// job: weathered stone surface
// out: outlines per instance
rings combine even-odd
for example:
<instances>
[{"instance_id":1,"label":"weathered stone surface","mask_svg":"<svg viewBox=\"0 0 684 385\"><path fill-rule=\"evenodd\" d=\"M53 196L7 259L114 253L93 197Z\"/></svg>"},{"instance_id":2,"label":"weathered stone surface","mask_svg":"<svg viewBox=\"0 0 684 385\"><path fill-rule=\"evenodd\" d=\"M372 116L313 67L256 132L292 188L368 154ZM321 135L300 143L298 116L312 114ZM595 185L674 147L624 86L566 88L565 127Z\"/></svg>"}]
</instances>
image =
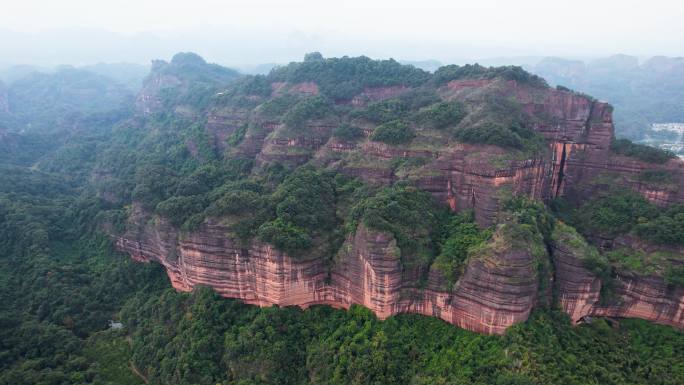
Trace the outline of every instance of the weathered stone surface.
<instances>
[{"instance_id":1,"label":"weathered stone surface","mask_svg":"<svg viewBox=\"0 0 684 385\"><path fill-rule=\"evenodd\" d=\"M162 61L153 61L152 66L152 70L148 78L145 80L142 88L137 95L135 102L136 110L140 113L145 114L149 114L160 111L162 109L162 105L160 95L160 91L166 88L174 87L180 85L181 81L178 77L157 72L155 69L167 64Z\"/></svg>"},{"instance_id":2,"label":"weathered stone surface","mask_svg":"<svg viewBox=\"0 0 684 385\"><path fill-rule=\"evenodd\" d=\"M317 84L313 82L305 82L294 84L289 84L285 82L272 82L271 85L272 92L271 95L273 97L281 96L285 94L288 94L304 96L314 96L319 94L319 90Z\"/></svg>"},{"instance_id":3,"label":"weathered stone surface","mask_svg":"<svg viewBox=\"0 0 684 385\"><path fill-rule=\"evenodd\" d=\"M684 163L675 159L663 165L648 164L613 154L608 150L613 136L612 109L608 104L569 92L528 87L512 81L490 80L452 81L438 91L442 98L466 101L493 94L516 99L548 143L548 151L532 159L518 159L499 147L456 143L450 140L419 146L403 145L393 146L361 139L357 142L347 142L331 137L335 122L309 122L307 127L287 128L279 121L250 116L246 111L214 109L208 116L207 128L219 145L240 126L249 125L244 139L230 151L230 155L255 159L258 165L276 161L298 166L310 161L377 184L390 184L399 179L408 178L456 211L473 208L478 224L492 225L500 209L502 191L547 200L561 196L580 202L613 184L631 188L661 206L684 202L680 187L684 182ZM210 219L196 232L181 234L161 218L153 218L136 208L127 232L116 240L117 247L141 261L155 261L164 265L175 289L187 291L199 285L208 285L224 296L263 306L310 306L318 303L345 308L357 303L372 309L381 319L404 311L429 315L473 331L500 334L511 325L526 320L534 305L548 300L551 285L540 285L551 277L539 276L540 256L534 257L530 248L501 249L480 258L472 258L457 283L450 289L437 271L430 271L426 286L420 286L415 276L401 270L395 242L389 235L368 230L362 226L345 243L332 262L322 258L296 259L257 241L241 246L230 237L230 228ZM591 315L641 318L684 328L684 289L669 289L661 277L618 274L616 291L619 301L605 306L598 301L602 282L582 265L581 256L563 243L553 243L552 252L557 297L561 307L576 321ZM403 86L367 90L349 103L355 106L397 96L410 89ZM639 173L656 169L669 171L674 181L669 186L656 186L640 182ZM318 89L314 83L272 84L273 93L318 94ZM424 165L401 175L394 165L396 159L422 159ZM155 104L153 86L141 93L142 106L154 110ZM374 128L362 126L367 137ZM606 240L608 246L620 241Z\"/></svg>"},{"instance_id":4,"label":"weathered stone surface","mask_svg":"<svg viewBox=\"0 0 684 385\"><path fill-rule=\"evenodd\" d=\"M499 250L481 259L473 259L452 291L442 291L434 287L419 288L413 280L406 281L403 277L396 241L388 234L369 230L362 226L346 241L330 267L322 257L305 260L290 257L268 245L256 241L246 247L241 247L227 235L230 231L229 227L209 222L196 232L181 235L159 217L151 221L138 207L133 215L129 232L116 240L116 247L128 253L137 261L156 261L164 266L174 288L186 292L199 285L210 285L221 295L261 306L309 306L320 303L347 309L351 304L360 304L374 311L380 319L399 313L418 313L441 318L460 327L479 332L500 334L513 324L525 320L536 302L537 292L537 279L532 255L528 249Z\"/></svg>"},{"instance_id":5,"label":"weathered stone surface","mask_svg":"<svg viewBox=\"0 0 684 385\"><path fill-rule=\"evenodd\" d=\"M455 144L447 151L440 153L437 158L425 168L433 172L416 177L417 186L430 192L437 198L448 203L453 210L473 209L479 224L486 225L492 224L499 209L500 198L498 192L504 188L515 194L522 194L543 200L549 198L552 190L553 165L544 159L512 160L503 160L501 165L495 164L497 156L504 156L504 152L499 148L492 146L483 146Z\"/></svg>"},{"instance_id":6,"label":"weathered stone surface","mask_svg":"<svg viewBox=\"0 0 684 385\"><path fill-rule=\"evenodd\" d=\"M684 329L684 288L678 287L668 287L662 276L621 272L617 271L617 277L613 278L614 283L613 296L607 304L600 302L601 280L589 271L585 266L580 255L569 245L563 242L554 242L552 246L559 305L576 322L580 322L585 316L601 316L639 318Z\"/></svg>"},{"instance_id":7,"label":"weathered stone surface","mask_svg":"<svg viewBox=\"0 0 684 385\"><path fill-rule=\"evenodd\" d=\"M226 109L217 109L212 111L207 118L207 122L205 126L206 130L211 136L215 147L223 151L227 145L227 139L238 129L242 126L248 124L249 118L249 111L239 109L230 108Z\"/></svg>"}]
</instances>

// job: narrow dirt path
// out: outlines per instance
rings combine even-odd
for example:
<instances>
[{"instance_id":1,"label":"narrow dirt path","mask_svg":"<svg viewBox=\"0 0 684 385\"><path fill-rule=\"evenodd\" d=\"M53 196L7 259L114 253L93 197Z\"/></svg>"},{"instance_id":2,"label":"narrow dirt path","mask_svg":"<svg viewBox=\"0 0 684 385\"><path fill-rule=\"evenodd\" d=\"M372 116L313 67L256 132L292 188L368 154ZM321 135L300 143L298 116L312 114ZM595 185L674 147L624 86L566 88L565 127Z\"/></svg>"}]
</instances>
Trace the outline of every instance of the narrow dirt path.
<instances>
[{"instance_id":1,"label":"narrow dirt path","mask_svg":"<svg viewBox=\"0 0 684 385\"><path fill-rule=\"evenodd\" d=\"M142 379L145 384L148 384L149 382L147 378L139 371L132 361L130 363L130 368L136 375Z\"/></svg>"}]
</instances>

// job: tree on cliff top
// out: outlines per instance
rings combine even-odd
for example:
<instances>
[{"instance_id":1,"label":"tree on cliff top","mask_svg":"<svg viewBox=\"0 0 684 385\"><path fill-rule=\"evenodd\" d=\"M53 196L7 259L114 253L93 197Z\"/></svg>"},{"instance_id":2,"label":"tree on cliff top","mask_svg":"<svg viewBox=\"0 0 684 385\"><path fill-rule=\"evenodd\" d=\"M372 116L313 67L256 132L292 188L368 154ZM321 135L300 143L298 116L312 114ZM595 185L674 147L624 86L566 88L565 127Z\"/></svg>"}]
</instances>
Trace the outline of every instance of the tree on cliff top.
<instances>
[{"instance_id":1,"label":"tree on cliff top","mask_svg":"<svg viewBox=\"0 0 684 385\"><path fill-rule=\"evenodd\" d=\"M544 79L538 76L525 71L522 67L516 66L486 67L480 65L476 63L475 65L467 64L462 66L456 65L449 65L441 67L435 71L432 79L435 84L442 85L454 80L469 79L492 79L500 77L506 80L513 80L523 84L528 84L537 87L545 88L549 86Z\"/></svg>"},{"instance_id":2,"label":"tree on cliff top","mask_svg":"<svg viewBox=\"0 0 684 385\"><path fill-rule=\"evenodd\" d=\"M618 154L636 158L645 162L662 164L667 162L668 160L676 158L676 155L670 151L642 144L633 143L628 139L616 139L611 142L610 150Z\"/></svg>"},{"instance_id":3,"label":"tree on cliff top","mask_svg":"<svg viewBox=\"0 0 684 385\"><path fill-rule=\"evenodd\" d=\"M285 81L293 83L312 81L316 83L325 95L335 100L340 99L349 99L362 91L366 87L392 86L396 85L415 86L425 83L431 77L429 73L413 66L403 65L392 59L386 60L373 60L364 56L357 57L323 58L321 54L313 53L306 56L304 62L294 62L282 67L275 68L267 77L273 81Z\"/></svg>"}]
</instances>

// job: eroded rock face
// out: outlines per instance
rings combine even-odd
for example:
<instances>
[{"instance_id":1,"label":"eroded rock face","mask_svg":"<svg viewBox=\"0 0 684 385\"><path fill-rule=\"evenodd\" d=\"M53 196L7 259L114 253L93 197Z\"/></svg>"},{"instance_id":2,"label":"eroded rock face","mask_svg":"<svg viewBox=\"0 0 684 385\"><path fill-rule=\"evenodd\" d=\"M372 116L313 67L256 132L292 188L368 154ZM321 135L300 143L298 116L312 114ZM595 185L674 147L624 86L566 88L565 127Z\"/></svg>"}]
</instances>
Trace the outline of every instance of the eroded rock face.
<instances>
[{"instance_id":1,"label":"eroded rock face","mask_svg":"<svg viewBox=\"0 0 684 385\"><path fill-rule=\"evenodd\" d=\"M498 149L481 146L456 145L438 154L437 160L427 168L434 173L418 183L441 199L446 199L454 209L473 208L479 224L490 225L498 208L496 192L504 186L517 194L523 194L542 200L563 196L571 200L582 201L595 196L598 190L617 185L633 189L655 204L662 206L684 202L684 190L677 188L684 184L684 162L674 159L663 165L651 164L611 153L609 149L614 133L611 105L572 93L550 89L539 90L521 86L511 81L497 89L502 95L515 98L530 117L546 117L537 121L533 128L545 137L550 149L550 156L518 161L500 161L496 159ZM481 87L493 86L493 82L484 79L449 82L444 92L446 96L457 99L471 97L468 93L477 93ZM673 177L670 186L658 186L640 181L639 175L646 170L664 170ZM606 186L596 182L607 176L610 180ZM473 154L488 154L478 157ZM435 178L435 172L442 174Z\"/></svg>"},{"instance_id":2,"label":"eroded rock face","mask_svg":"<svg viewBox=\"0 0 684 385\"><path fill-rule=\"evenodd\" d=\"M662 276L619 272L612 280L614 288L610 300L601 301L601 280L585 267L582 257L569 245L563 242L554 242L552 246L558 292L558 301L561 307L571 318L575 322L579 322L588 316L598 316L639 318L684 329L684 289L680 287L669 287Z\"/></svg>"},{"instance_id":3,"label":"eroded rock face","mask_svg":"<svg viewBox=\"0 0 684 385\"><path fill-rule=\"evenodd\" d=\"M285 82L272 82L271 85L272 92L271 96L274 97L281 96L285 94L288 94L304 96L314 96L319 94L319 90L317 84L313 82L305 82L294 84L289 84Z\"/></svg>"},{"instance_id":4,"label":"eroded rock face","mask_svg":"<svg viewBox=\"0 0 684 385\"><path fill-rule=\"evenodd\" d=\"M554 284L559 304L575 322L592 315L641 318L684 328L684 289L670 289L661 277L623 274L616 278L616 302L606 306L600 302L601 280L586 269L575 249L558 241L550 248L556 282L550 283L550 269L539 271L549 255L535 257L530 247L504 248L470 260L458 282L450 288L435 270L424 281L402 271L397 244L391 236L359 226L331 262L322 258L296 259L258 241L243 246L230 237L230 227L208 219L196 232L181 234L161 218L150 219L150 215L136 208L126 233L116 238L116 246L141 261L155 261L164 265L175 289L187 291L198 285L209 285L222 295L260 306L307 306L323 304L344 308L356 303L368 307L381 318L405 312L434 316L469 330L499 335L515 323L526 320L535 304L548 302ZM517 99L525 113L533 118L534 129L545 137L549 152L532 159L515 159L499 147L448 142L427 147L395 146L363 140L347 142L331 137L336 121L308 121L307 127L287 128L278 119L269 120L230 108L210 112L206 126L220 148L225 149L225 139L241 127L248 125L244 138L229 150L232 156L255 159L258 165L277 161L295 166L311 161L376 184L388 184L405 177L457 211L473 208L478 224L491 226L500 210L502 190L546 201L560 196L579 201L588 199L609 185L623 185L636 191L660 206L684 202L684 192L670 186L656 186L642 182L638 176L645 170L662 169L672 174L674 187L684 185L684 163L676 160L655 166L609 153L613 132L612 109L608 104L566 91L519 86L515 81L469 80L450 82L439 91L444 100L478 98L488 86L504 97ZM367 90L349 103L356 106L397 96L409 90L405 87L389 87ZM318 89L314 83L294 84L272 83L273 94L317 95ZM397 159L423 159L424 165L403 176L390 164ZM159 79L140 95L154 95L156 84L161 87L168 79ZM139 101L152 110L156 104L153 97ZM362 127L366 137L372 132L372 127Z\"/></svg>"},{"instance_id":5,"label":"eroded rock face","mask_svg":"<svg viewBox=\"0 0 684 385\"><path fill-rule=\"evenodd\" d=\"M449 151L442 153L426 168L434 172L417 175L416 182L419 187L430 192L441 201L447 202L454 212L473 208L477 222L485 226L493 223L500 206L499 190L505 189L515 194L527 195L542 200L548 199L552 190L553 164L543 159L513 160L503 160L501 165L496 165L496 156L504 157L504 152L499 148L492 146L482 146L459 144L451 147Z\"/></svg>"},{"instance_id":6,"label":"eroded rock face","mask_svg":"<svg viewBox=\"0 0 684 385\"><path fill-rule=\"evenodd\" d=\"M455 210L474 209L478 224L491 225L500 206L500 192L504 190L545 200L563 196L581 201L596 195L596 189L605 188L596 182L607 175L612 175L611 185L620 185L634 189L659 206L684 202L684 191L676 188L646 184L638 179L643 170L663 169L673 174L673 186L684 184L684 162L673 161L665 165L648 164L612 154L609 149L614 132L611 105L575 93L548 88L537 88L511 81L479 79L452 81L437 91L443 99L478 104L481 99L493 95L518 102L523 113L529 116L532 128L546 139L549 150L533 158L523 159L510 156L510 152L494 146L457 143L445 137L428 146L391 145L365 140L345 142L332 137L333 130L340 123L334 120L306 122L306 127L287 128L277 119L265 120L255 116L250 122L247 112L237 114L219 109L210 112L206 126L222 150L225 146L225 139L241 124L250 124L244 139L233 151L232 155L257 159L257 165L276 162L297 166L311 161L374 184L388 184L407 177ZM396 97L411 90L405 86L368 88L353 99L358 107L370 102ZM271 83L274 94L290 93L312 95L319 93L314 83ZM399 159L424 161L426 165L410 175L402 175L391 163ZM367 138L372 133L375 126L358 122Z\"/></svg>"},{"instance_id":7,"label":"eroded rock face","mask_svg":"<svg viewBox=\"0 0 684 385\"><path fill-rule=\"evenodd\" d=\"M684 185L684 162L678 159L673 159L662 165L655 165L627 157L613 154L590 154L580 162L574 161L574 170L573 179L577 182L568 184L566 196L570 199L582 201L596 195L600 191L605 191L612 185L621 185L639 193L651 202L662 207L674 204L684 203L684 190L678 187ZM648 170L664 170L672 177L671 183L660 185L642 181L639 175Z\"/></svg>"},{"instance_id":8,"label":"eroded rock face","mask_svg":"<svg viewBox=\"0 0 684 385\"><path fill-rule=\"evenodd\" d=\"M248 123L249 119L249 111L235 108L227 108L212 111L207 118L207 122L205 128L212 138L215 147L222 151L227 147L227 139L237 130Z\"/></svg>"},{"instance_id":9,"label":"eroded rock face","mask_svg":"<svg viewBox=\"0 0 684 385\"><path fill-rule=\"evenodd\" d=\"M136 109L139 113L146 114L150 114L162 110L162 102L160 94L161 90L168 88L175 87L181 84L181 80L176 76L160 73L154 70L166 65L166 63L162 61L153 61L152 66L152 70L150 76L145 80L142 88L137 95L135 102Z\"/></svg>"},{"instance_id":10,"label":"eroded rock face","mask_svg":"<svg viewBox=\"0 0 684 385\"><path fill-rule=\"evenodd\" d=\"M290 128L281 123L273 126L273 130L264 140L260 151L256 158L257 165L260 165L273 162L278 162L296 167L305 163L313 157L317 150L324 146L331 136L332 131L338 124L333 121L312 121L307 123L306 122L304 127Z\"/></svg>"},{"instance_id":11,"label":"eroded rock face","mask_svg":"<svg viewBox=\"0 0 684 385\"><path fill-rule=\"evenodd\" d=\"M452 290L445 290L432 282L421 288L416 281L403 279L396 242L389 234L370 230L361 225L353 236L349 237L333 261L326 261L322 258L296 259L282 253L270 246L256 241L242 247L228 235L230 228L216 223L206 223L196 232L181 235L159 217L151 221L138 207L133 215L129 233L116 239L116 247L139 261L154 261L164 265L174 289L188 291L199 285L210 285L222 296L240 299L247 303L262 306L308 306L322 304L343 308L358 304L368 307L383 319L398 313L417 313L437 317L466 329L489 334L501 334L508 327L527 318L537 299L538 282L534 259L529 249L500 250L470 263Z\"/></svg>"}]
</instances>

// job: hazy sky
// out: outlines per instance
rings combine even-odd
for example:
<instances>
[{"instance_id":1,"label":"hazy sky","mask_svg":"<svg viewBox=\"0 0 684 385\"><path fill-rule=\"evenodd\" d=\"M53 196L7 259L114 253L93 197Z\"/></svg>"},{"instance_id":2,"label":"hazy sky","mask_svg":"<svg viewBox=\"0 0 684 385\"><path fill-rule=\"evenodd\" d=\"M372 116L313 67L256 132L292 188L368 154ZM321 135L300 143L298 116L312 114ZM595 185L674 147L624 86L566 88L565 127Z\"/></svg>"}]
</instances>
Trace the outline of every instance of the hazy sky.
<instances>
[{"instance_id":1,"label":"hazy sky","mask_svg":"<svg viewBox=\"0 0 684 385\"><path fill-rule=\"evenodd\" d=\"M470 58L506 56L602 56L619 53L647 56L660 54L672 56L684 56L684 2L672 0L545 0L519 0L505 1L483 0L456 1L416 0L353 0L349 1L303 0L278 1L272 0L5 0L0 8L0 62L10 63L83 64L98 61L123 61L146 62L155 57L166 58L174 52L182 50L196 51L210 60L237 66L269 62L281 62L299 58L307 51L319 50L326 56L366 54L375 57L394 57L400 59L436 59L446 62Z\"/></svg>"}]
</instances>

